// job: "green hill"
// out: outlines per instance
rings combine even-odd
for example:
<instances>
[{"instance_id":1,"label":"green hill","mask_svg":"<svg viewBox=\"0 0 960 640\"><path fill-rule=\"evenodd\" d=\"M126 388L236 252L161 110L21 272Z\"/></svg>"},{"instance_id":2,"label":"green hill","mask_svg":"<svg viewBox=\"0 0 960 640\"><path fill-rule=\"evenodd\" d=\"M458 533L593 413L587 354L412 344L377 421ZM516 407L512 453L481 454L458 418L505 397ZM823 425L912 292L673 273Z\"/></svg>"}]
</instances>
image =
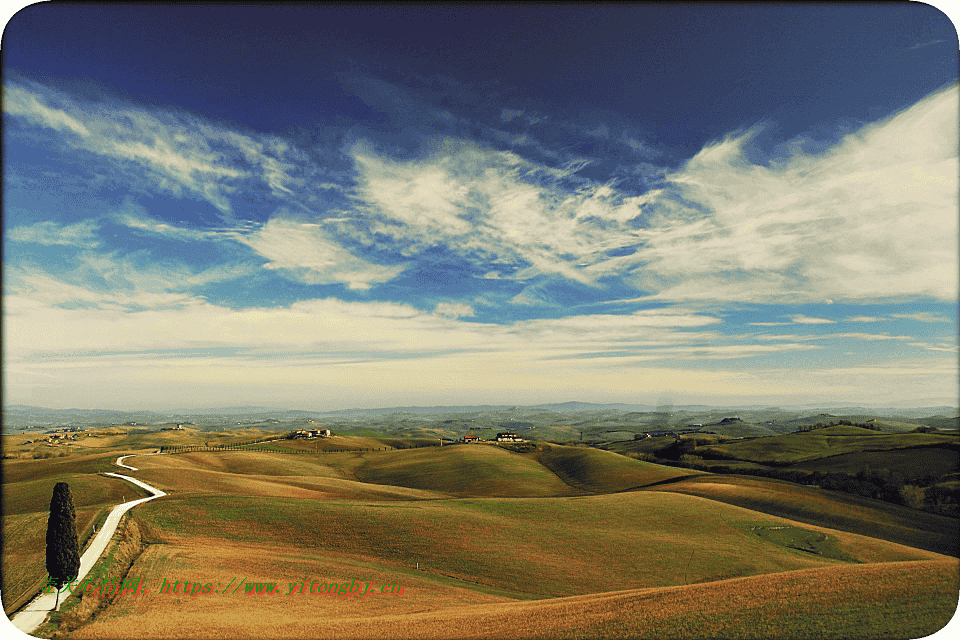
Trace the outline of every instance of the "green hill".
<instances>
[{"instance_id":1,"label":"green hill","mask_svg":"<svg viewBox=\"0 0 960 640\"><path fill-rule=\"evenodd\" d=\"M368 452L362 456L363 462L352 471L356 478L364 482L446 492L453 495L515 497L556 496L584 493L566 484L555 474L532 458L492 445L473 444L383 452Z\"/></svg>"},{"instance_id":2,"label":"green hill","mask_svg":"<svg viewBox=\"0 0 960 640\"><path fill-rule=\"evenodd\" d=\"M554 445L544 445L542 449L535 454L535 459L571 486L597 493L617 492L640 487L671 479L689 475L696 472L643 462L614 453L591 448Z\"/></svg>"}]
</instances>

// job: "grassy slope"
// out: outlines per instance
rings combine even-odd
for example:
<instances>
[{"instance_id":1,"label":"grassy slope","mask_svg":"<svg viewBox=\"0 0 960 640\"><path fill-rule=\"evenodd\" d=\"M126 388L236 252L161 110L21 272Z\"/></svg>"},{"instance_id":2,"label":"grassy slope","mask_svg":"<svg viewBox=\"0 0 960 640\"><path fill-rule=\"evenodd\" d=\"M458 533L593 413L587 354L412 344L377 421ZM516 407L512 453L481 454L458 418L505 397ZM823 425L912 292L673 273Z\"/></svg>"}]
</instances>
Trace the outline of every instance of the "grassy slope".
<instances>
[{"instance_id":1,"label":"grassy slope","mask_svg":"<svg viewBox=\"0 0 960 640\"><path fill-rule=\"evenodd\" d=\"M525 497L570 495L581 492L571 488L553 473L529 457L494 446L478 445L454 446L363 454L364 463L353 471L360 481L446 492L459 495L468 495Z\"/></svg>"},{"instance_id":2,"label":"grassy slope","mask_svg":"<svg viewBox=\"0 0 960 640\"><path fill-rule=\"evenodd\" d=\"M792 519L798 521L850 532L954 556L960 555L958 548L959 521L954 519L918 511L891 504L838 492L822 490L769 479L721 475L704 474L653 487L650 490L673 492L699 496L769 514Z\"/></svg>"},{"instance_id":3,"label":"grassy slope","mask_svg":"<svg viewBox=\"0 0 960 640\"><path fill-rule=\"evenodd\" d=\"M535 453L532 457L571 486L587 491L601 493L623 491L648 485L670 479L695 474L696 472L638 461L615 453L591 448L554 445L544 445L543 449Z\"/></svg>"},{"instance_id":4,"label":"grassy slope","mask_svg":"<svg viewBox=\"0 0 960 640\"><path fill-rule=\"evenodd\" d=\"M290 607L284 594L270 597L177 598L177 616L161 616L150 606L168 595L123 602L121 607L75 634L75 638L156 637L200 638L217 637L252 638L485 638L737 638L792 639L802 637L843 640L924 637L943 627L954 613L958 583L956 562L929 561L923 562L839 566L742 578L689 586L619 591L530 602L498 602L495 597L458 592L448 587L426 600L445 600L447 604L424 611L411 606L406 593L425 593L438 587L425 580L404 580L409 587L404 595L388 599L288 596L302 601ZM238 608L237 598L254 608Z\"/></svg>"}]
</instances>

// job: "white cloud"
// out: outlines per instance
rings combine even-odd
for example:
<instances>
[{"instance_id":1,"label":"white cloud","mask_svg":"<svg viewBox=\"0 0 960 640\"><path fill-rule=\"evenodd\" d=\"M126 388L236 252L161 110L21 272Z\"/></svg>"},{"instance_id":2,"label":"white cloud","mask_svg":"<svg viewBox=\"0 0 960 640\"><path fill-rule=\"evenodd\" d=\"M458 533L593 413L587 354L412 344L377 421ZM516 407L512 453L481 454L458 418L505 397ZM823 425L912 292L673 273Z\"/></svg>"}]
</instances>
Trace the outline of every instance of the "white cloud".
<instances>
[{"instance_id":1,"label":"white cloud","mask_svg":"<svg viewBox=\"0 0 960 640\"><path fill-rule=\"evenodd\" d=\"M523 267L510 276L522 280L548 274L595 286L596 280L615 266L599 266L605 252L638 242L638 233L622 224L640 215L640 199L623 198L606 184L571 193L555 186L587 165L587 161L571 162L558 169L529 163L513 153L495 151L457 140L445 140L437 153L417 161L396 161L376 154L369 146L358 144L351 150L358 172L357 198L366 205L367 216L380 221L371 227L376 233L390 237L410 255L436 245L449 247L482 262L504 262ZM593 271L577 268L584 260L593 266Z\"/></svg>"},{"instance_id":2,"label":"white cloud","mask_svg":"<svg viewBox=\"0 0 960 640\"><path fill-rule=\"evenodd\" d=\"M47 245L61 245L91 247L99 244L96 235L100 225L94 220L87 220L71 225L63 225L50 221L39 222L29 226L21 226L10 229L6 234L8 239L15 242L32 243Z\"/></svg>"},{"instance_id":3,"label":"white cloud","mask_svg":"<svg viewBox=\"0 0 960 640\"><path fill-rule=\"evenodd\" d=\"M882 318L870 316L853 316L845 319L845 321L850 322L859 322L864 323L879 322L883 320Z\"/></svg>"},{"instance_id":4,"label":"white cloud","mask_svg":"<svg viewBox=\"0 0 960 640\"><path fill-rule=\"evenodd\" d=\"M16 84L7 84L4 88L4 111L10 115L26 117L47 127L86 137L91 135L90 131L75 117L64 110L48 106L41 97Z\"/></svg>"},{"instance_id":5,"label":"white cloud","mask_svg":"<svg viewBox=\"0 0 960 640\"><path fill-rule=\"evenodd\" d=\"M117 172L130 182L148 184L153 188L180 197L184 191L206 200L226 214L232 209L229 199L240 181L253 177L259 178L278 196L292 196L290 185L300 185L300 181L291 177L295 164L304 160L304 155L277 138L262 136L258 139L221 128L193 117L167 112L149 112L142 108L105 103L85 103L40 85L9 82L5 84L4 110L7 114L21 118L35 125L73 134L62 139L65 144L113 161ZM252 170L241 168L240 156Z\"/></svg>"},{"instance_id":6,"label":"white cloud","mask_svg":"<svg viewBox=\"0 0 960 640\"><path fill-rule=\"evenodd\" d=\"M960 349L957 344L944 343L932 344L924 342L912 342L908 344L911 346L922 348L929 351L952 353L957 353Z\"/></svg>"},{"instance_id":7,"label":"white cloud","mask_svg":"<svg viewBox=\"0 0 960 640\"><path fill-rule=\"evenodd\" d=\"M817 156L799 153L769 166L751 165L744 157L743 148L757 130L729 137L702 150L680 170L666 177L677 191L665 190L651 206L660 210L647 247L636 259L645 261L666 285L657 297L664 299L704 299L779 302L817 302L827 297L837 300L882 299L903 296L927 296L952 300L957 291L957 222L958 196L957 127L958 104L956 86L934 94L901 113L852 133L830 150Z\"/></svg>"},{"instance_id":8,"label":"white cloud","mask_svg":"<svg viewBox=\"0 0 960 640\"><path fill-rule=\"evenodd\" d=\"M370 147L359 145L352 150L358 173L358 199L369 206L368 214L383 221L372 229L395 240L411 256L432 245L446 246L481 263L495 260L513 264L510 278L524 280L547 274L591 286L613 277L653 294L646 299L798 303L914 296L949 298L956 293L956 270L942 267L957 262L957 153L942 131L956 130L957 98L948 89L887 120L866 126L821 155L796 154L767 166L749 165L742 149L756 131L731 136L702 150L680 170L665 176L665 186L638 196L624 196L612 184L581 186L574 191L561 183L586 165L580 162L558 169L534 165L509 152L499 152L451 139L435 147L435 154L413 161L396 161L377 154ZM518 294L515 304L543 304L542 294L536 289Z\"/></svg>"},{"instance_id":9,"label":"white cloud","mask_svg":"<svg viewBox=\"0 0 960 640\"><path fill-rule=\"evenodd\" d=\"M3 329L9 398L31 398L35 404L114 404L97 390L105 387L117 398L129 392L147 407L169 406L170 395L209 405L201 396L258 398L297 406L308 396L327 407L342 393L348 405L389 403L391 398L452 403L517 401L528 403L544 394L625 402L639 393L680 392L692 398L770 396L848 396L866 401L882 391L889 398L907 398L919 389L939 393L951 365L920 362L901 371L892 362L888 371L865 367L863 376L844 376L841 370L812 372L794 369L784 372L720 367L722 361L787 355L826 348L803 338L771 343L722 344L731 338L711 330L723 321L708 314L678 309L653 309L625 315L600 314L519 321L503 325L455 320L447 311L467 312L466 304L440 303L431 313L396 303L347 302L334 299L307 300L283 307L231 310L174 288L176 274L168 274L169 283L152 282L150 274L128 274L128 279L142 283L128 293L115 290L103 293L33 274L16 274L24 283L7 292ZM705 371L680 366L688 362L719 363ZM82 299L94 306L68 309L57 306ZM90 372L97 371L97 386L90 388ZM210 355L219 350L237 355ZM325 389L317 401L316 388Z\"/></svg>"},{"instance_id":10,"label":"white cloud","mask_svg":"<svg viewBox=\"0 0 960 640\"><path fill-rule=\"evenodd\" d=\"M387 266L373 264L348 252L319 224L301 222L277 216L255 231L244 234L235 233L226 235L251 248L259 255L270 260L264 268L288 271L296 279L309 284L323 284L346 283L350 289L368 289L373 285L391 280L403 270L403 265Z\"/></svg>"},{"instance_id":11,"label":"white cloud","mask_svg":"<svg viewBox=\"0 0 960 640\"><path fill-rule=\"evenodd\" d=\"M919 313L903 314L891 314L891 317L902 319L909 319L927 323L949 322L949 320L939 315L928 312L917 312Z\"/></svg>"},{"instance_id":12,"label":"white cloud","mask_svg":"<svg viewBox=\"0 0 960 640\"><path fill-rule=\"evenodd\" d=\"M134 256L119 258L112 254L84 251L74 258L76 265L73 269L52 275L35 268L27 270L20 266L7 265L5 274L4 303L21 315L24 309L47 306L56 308L56 313L82 310L127 312L149 310L182 309L200 304L203 300L190 293L192 288L213 283L235 280L251 273L250 267L243 265L220 265L197 271L176 263L138 264ZM65 337L69 338L69 329L64 327Z\"/></svg>"},{"instance_id":13,"label":"white cloud","mask_svg":"<svg viewBox=\"0 0 960 640\"><path fill-rule=\"evenodd\" d=\"M803 324L834 324L835 321L828 319L822 318L810 317L802 315L796 315L792 317L792 323Z\"/></svg>"},{"instance_id":14,"label":"white cloud","mask_svg":"<svg viewBox=\"0 0 960 640\"><path fill-rule=\"evenodd\" d=\"M786 334L768 334L758 335L757 339L766 341L779 340L797 340L801 341L835 339L852 339L864 341L909 340L914 339L910 336L895 336L885 333L879 334L875 334L859 332L843 332L839 333L834 333L810 335Z\"/></svg>"},{"instance_id":15,"label":"white cloud","mask_svg":"<svg viewBox=\"0 0 960 640\"><path fill-rule=\"evenodd\" d=\"M463 303L441 302L436 305L434 313L442 316L455 318L467 316L474 316L475 312L471 306Z\"/></svg>"},{"instance_id":16,"label":"white cloud","mask_svg":"<svg viewBox=\"0 0 960 640\"><path fill-rule=\"evenodd\" d=\"M213 231L192 229L170 224L154 218L148 214L146 210L131 199L127 199L118 211L112 215L114 221L137 231L160 235L167 238L185 241L196 241L213 239L219 236L221 232Z\"/></svg>"},{"instance_id":17,"label":"white cloud","mask_svg":"<svg viewBox=\"0 0 960 640\"><path fill-rule=\"evenodd\" d=\"M215 305L190 293L189 288L205 281L238 276L237 272L158 274L152 271L134 272L128 263L111 263L108 257L87 261L107 278L116 279L120 271L129 286L103 292L43 275L16 273L18 284L8 286L4 309L9 321L4 324L6 352L15 360L29 360L43 354L59 354L59 360L72 361L71 353L224 347L315 358L351 356L374 360L429 351L476 357L535 362L580 352L694 346L699 349L720 336L712 331L689 331L722 323L720 318L678 310L649 310L626 315L603 314L519 321L506 325L459 321L455 318L474 315L473 309L464 303L440 302L432 313L418 310L409 305L383 302L347 302L330 298L297 302L287 307L249 308L237 311Z\"/></svg>"}]
</instances>

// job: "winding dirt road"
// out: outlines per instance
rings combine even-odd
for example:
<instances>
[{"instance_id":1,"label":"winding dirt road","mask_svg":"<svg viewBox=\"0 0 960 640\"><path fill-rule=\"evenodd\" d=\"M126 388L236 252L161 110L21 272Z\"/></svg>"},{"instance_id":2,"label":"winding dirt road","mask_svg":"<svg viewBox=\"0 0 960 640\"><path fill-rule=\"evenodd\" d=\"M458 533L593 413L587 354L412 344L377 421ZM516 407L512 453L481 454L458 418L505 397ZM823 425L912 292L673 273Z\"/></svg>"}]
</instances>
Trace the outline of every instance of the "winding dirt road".
<instances>
[{"instance_id":1,"label":"winding dirt road","mask_svg":"<svg viewBox=\"0 0 960 640\"><path fill-rule=\"evenodd\" d=\"M165 493L143 482L131 477L115 473L104 473L104 475L121 478L147 490L153 494L149 497L123 503L115 506L110 513L93 541L82 555L77 582L81 582L103 553L108 543L115 532L121 518L127 511L140 504L166 495ZM29 634L42 624L50 611L55 608L57 597L56 593L45 594L41 593L36 597L11 619L13 626L24 633ZM135 471L137 468L123 464L122 460L133 456L120 456L115 463L118 467ZM61 601L73 595L67 592L61 595Z\"/></svg>"}]
</instances>

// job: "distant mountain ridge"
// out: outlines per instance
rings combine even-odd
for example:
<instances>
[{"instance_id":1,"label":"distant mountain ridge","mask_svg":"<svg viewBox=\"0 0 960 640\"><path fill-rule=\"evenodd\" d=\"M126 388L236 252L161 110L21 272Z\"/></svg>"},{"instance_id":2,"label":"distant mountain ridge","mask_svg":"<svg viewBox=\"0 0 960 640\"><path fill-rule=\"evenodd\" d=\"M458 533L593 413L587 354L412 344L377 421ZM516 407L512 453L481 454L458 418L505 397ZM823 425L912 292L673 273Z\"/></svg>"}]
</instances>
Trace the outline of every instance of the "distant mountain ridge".
<instances>
[{"instance_id":1,"label":"distant mountain ridge","mask_svg":"<svg viewBox=\"0 0 960 640\"><path fill-rule=\"evenodd\" d=\"M560 403L550 403L531 405L484 405L416 406L373 408L356 408L336 410L309 410L259 406L238 406L188 409L184 408L161 411L147 410L87 409L59 409L17 404L3 406L4 417L39 418L44 417L62 419L71 417L100 418L127 422L138 418L158 420L189 416L210 416L261 415L265 417L288 416L363 416L401 414L405 413L415 415L470 413L493 411L542 411L563 413L612 411L645 413L698 412L704 411L727 412L767 410L812 413L820 410L839 415L874 414L881 413L894 416L931 417L953 419L960 411L957 406L945 405L906 408L900 407L879 407L864 405L853 406L840 403L827 403L803 405L751 405L729 406L701 405L660 405L617 403L594 403L571 401Z\"/></svg>"}]
</instances>

